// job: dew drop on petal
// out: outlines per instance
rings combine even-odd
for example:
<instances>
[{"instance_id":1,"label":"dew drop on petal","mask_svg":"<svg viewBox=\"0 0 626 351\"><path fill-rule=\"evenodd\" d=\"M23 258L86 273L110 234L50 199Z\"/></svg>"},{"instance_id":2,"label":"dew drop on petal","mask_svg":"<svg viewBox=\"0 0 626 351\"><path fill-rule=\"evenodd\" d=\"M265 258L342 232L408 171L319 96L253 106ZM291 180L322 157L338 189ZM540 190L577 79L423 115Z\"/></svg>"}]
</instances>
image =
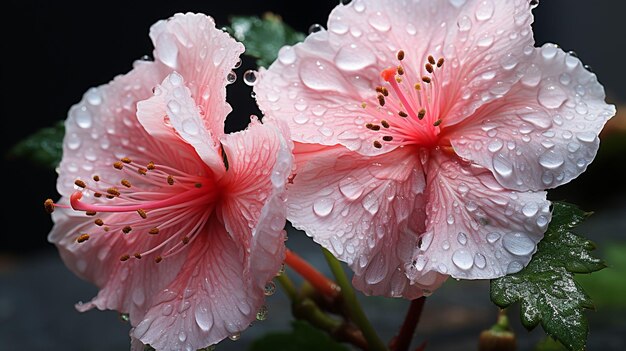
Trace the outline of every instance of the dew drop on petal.
<instances>
[{"instance_id":1,"label":"dew drop on petal","mask_svg":"<svg viewBox=\"0 0 626 351\"><path fill-rule=\"evenodd\" d=\"M306 123L309 121L309 117L305 114L304 113L300 113L293 116L293 119L296 124L300 124L301 125Z\"/></svg>"},{"instance_id":2,"label":"dew drop on petal","mask_svg":"<svg viewBox=\"0 0 626 351\"><path fill-rule=\"evenodd\" d=\"M273 295L276 291L276 286L274 282L273 281L269 281L265 284L264 289L264 294L265 296L269 296Z\"/></svg>"},{"instance_id":3,"label":"dew drop on petal","mask_svg":"<svg viewBox=\"0 0 626 351\"><path fill-rule=\"evenodd\" d=\"M364 189L362 184L358 180L351 176L349 176L340 180L339 185L339 190L347 199L351 200L355 200L359 198L362 194Z\"/></svg>"},{"instance_id":4,"label":"dew drop on petal","mask_svg":"<svg viewBox=\"0 0 626 351\"><path fill-rule=\"evenodd\" d=\"M371 193L369 193L363 198L362 203L363 208L368 211L371 215L375 215L378 212L379 206L377 198Z\"/></svg>"},{"instance_id":5,"label":"dew drop on petal","mask_svg":"<svg viewBox=\"0 0 626 351\"><path fill-rule=\"evenodd\" d=\"M513 171L512 165L511 165L510 161L506 159L503 156L499 155L493 158L493 167L495 172L499 175L506 178L512 175Z\"/></svg>"},{"instance_id":6,"label":"dew drop on petal","mask_svg":"<svg viewBox=\"0 0 626 351\"><path fill-rule=\"evenodd\" d=\"M184 132L190 135L194 136L199 134L199 128L195 120L189 119L183 120L182 127L182 128Z\"/></svg>"},{"instance_id":7,"label":"dew drop on petal","mask_svg":"<svg viewBox=\"0 0 626 351\"><path fill-rule=\"evenodd\" d=\"M100 105L102 101L102 97L98 89L94 88L90 88L85 94L85 97L88 103L95 106Z\"/></svg>"},{"instance_id":8,"label":"dew drop on petal","mask_svg":"<svg viewBox=\"0 0 626 351\"><path fill-rule=\"evenodd\" d=\"M472 254L466 249L457 249L453 254L452 259L454 265L463 270L467 270L471 268L472 267L474 262L473 259Z\"/></svg>"},{"instance_id":9,"label":"dew drop on petal","mask_svg":"<svg viewBox=\"0 0 626 351\"><path fill-rule=\"evenodd\" d=\"M244 72L243 77L244 83L249 86L253 86L256 84L257 80L257 72L254 70L248 70Z\"/></svg>"},{"instance_id":10,"label":"dew drop on petal","mask_svg":"<svg viewBox=\"0 0 626 351\"><path fill-rule=\"evenodd\" d=\"M474 263L477 267L481 269L485 268L486 264L486 259L484 255L480 253L476 253L474 257Z\"/></svg>"},{"instance_id":11,"label":"dew drop on petal","mask_svg":"<svg viewBox=\"0 0 626 351\"><path fill-rule=\"evenodd\" d=\"M532 217L538 212L539 208L538 204L534 202L527 202L522 208L522 213L527 217Z\"/></svg>"},{"instance_id":12,"label":"dew drop on petal","mask_svg":"<svg viewBox=\"0 0 626 351\"><path fill-rule=\"evenodd\" d=\"M309 27L308 32L310 34L322 31L325 28L322 25L318 24L313 24Z\"/></svg>"},{"instance_id":13,"label":"dew drop on petal","mask_svg":"<svg viewBox=\"0 0 626 351\"><path fill-rule=\"evenodd\" d=\"M468 240L467 236L468 235L462 232L459 232L457 236L457 242L462 245L466 245Z\"/></svg>"},{"instance_id":14,"label":"dew drop on petal","mask_svg":"<svg viewBox=\"0 0 626 351\"><path fill-rule=\"evenodd\" d=\"M580 132L576 134L576 138L580 141L586 143L590 143L595 141L596 139L596 135L594 132L588 131L584 131L586 132Z\"/></svg>"},{"instance_id":15,"label":"dew drop on petal","mask_svg":"<svg viewBox=\"0 0 626 351\"><path fill-rule=\"evenodd\" d=\"M501 235L499 233L495 232L491 232L487 234L486 238L488 243L493 244L500 239Z\"/></svg>"},{"instance_id":16,"label":"dew drop on petal","mask_svg":"<svg viewBox=\"0 0 626 351\"><path fill-rule=\"evenodd\" d=\"M376 63L376 57L371 50L363 49L355 44L348 44L341 48L337 53L334 60L337 67L345 71L358 71Z\"/></svg>"},{"instance_id":17,"label":"dew drop on petal","mask_svg":"<svg viewBox=\"0 0 626 351\"><path fill-rule=\"evenodd\" d=\"M331 198L325 197L321 197L314 202L313 206L313 210L316 215L321 217L325 217L329 215L332 211L334 206L334 202Z\"/></svg>"},{"instance_id":18,"label":"dew drop on petal","mask_svg":"<svg viewBox=\"0 0 626 351\"><path fill-rule=\"evenodd\" d=\"M391 27L391 23L387 15L379 11L376 12L372 14L371 14L369 18L368 19L368 23L375 29L379 31L384 32L388 31Z\"/></svg>"},{"instance_id":19,"label":"dew drop on petal","mask_svg":"<svg viewBox=\"0 0 626 351\"><path fill-rule=\"evenodd\" d=\"M450 4L458 8L459 8L465 4L466 2L466 0L449 0Z\"/></svg>"},{"instance_id":20,"label":"dew drop on petal","mask_svg":"<svg viewBox=\"0 0 626 351\"><path fill-rule=\"evenodd\" d=\"M558 47L554 44L546 43L540 49L542 57L547 60L549 60L555 57L558 51Z\"/></svg>"},{"instance_id":21,"label":"dew drop on petal","mask_svg":"<svg viewBox=\"0 0 626 351\"><path fill-rule=\"evenodd\" d=\"M278 60L282 63L286 65L289 65L295 62L296 58L296 54L292 46L283 46L278 52Z\"/></svg>"},{"instance_id":22,"label":"dew drop on petal","mask_svg":"<svg viewBox=\"0 0 626 351\"><path fill-rule=\"evenodd\" d=\"M79 107L75 107L72 111L77 125L81 128L86 129L91 127L93 122L91 114L84 105Z\"/></svg>"},{"instance_id":23,"label":"dew drop on petal","mask_svg":"<svg viewBox=\"0 0 626 351\"><path fill-rule=\"evenodd\" d=\"M230 84L234 83L235 82L237 78L237 74L233 71L230 71L227 75L227 83Z\"/></svg>"},{"instance_id":24,"label":"dew drop on petal","mask_svg":"<svg viewBox=\"0 0 626 351\"><path fill-rule=\"evenodd\" d=\"M567 95L564 90L555 84L546 84L539 89L537 98L539 103L543 106L550 109L555 109L560 107L564 103L567 98Z\"/></svg>"},{"instance_id":25,"label":"dew drop on petal","mask_svg":"<svg viewBox=\"0 0 626 351\"><path fill-rule=\"evenodd\" d=\"M364 11L366 7L364 1L360 0L356 0L354 3L354 9L355 11L360 13Z\"/></svg>"},{"instance_id":26,"label":"dew drop on petal","mask_svg":"<svg viewBox=\"0 0 626 351\"><path fill-rule=\"evenodd\" d=\"M472 26L472 20L467 16L463 16L457 21L457 25L459 29L459 31L464 32L465 32L470 30Z\"/></svg>"},{"instance_id":27,"label":"dew drop on petal","mask_svg":"<svg viewBox=\"0 0 626 351\"><path fill-rule=\"evenodd\" d=\"M454 224L455 220L454 221L454 216L452 215L448 215L446 222L450 225Z\"/></svg>"},{"instance_id":28,"label":"dew drop on petal","mask_svg":"<svg viewBox=\"0 0 626 351\"><path fill-rule=\"evenodd\" d=\"M532 253L535 249L535 244L526 234L519 232L509 232L503 236L502 240L502 244L505 249L512 254L520 256L524 256Z\"/></svg>"},{"instance_id":29,"label":"dew drop on petal","mask_svg":"<svg viewBox=\"0 0 626 351\"><path fill-rule=\"evenodd\" d=\"M513 274L518 272L522 270L523 268L523 264L517 261L511 261L507 267L506 273L509 274Z\"/></svg>"},{"instance_id":30,"label":"dew drop on petal","mask_svg":"<svg viewBox=\"0 0 626 351\"><path fill-rule=\"evenodd\" d=\"M531 65L527 67L524 73L521 78L521 83L529 87L534 87L538 85L541 80L542 76L541 70L540 69L537 65L533 64L531 64Z\"/></svg>"},{"instance_id":31,"label":"dew drop on petal","mask_svg":"<svg viewBox=\"0 0 626 351\"><path fill-rule=\"evenodd\" d=\"M257 320L262 321L266 319L267 319L268 313L268 308L266 305L262 305L257 312L256 317Z\"/></svg>"},{"instance_id":32,"label":"dew drop on petal","mask_svg":"<svg viewBox=\"0 0 626 351\"><path fill-rule=\"evenodd\" d=\"M503 142L499 139L495 139L488 144L488 147L487 147L490 152L494 152L494 153L502 149L503 145Z\"/></svg>"},{"instance_id":33,"label":"dew drop on petal","mask_svg":"<svg viewBox=\"0 0 626 351\"><path fill-rule=\"evenodd\" d=\"M180 331L178 335L178 338L180 342L182 342L186 341L187 337L186 333L184 331Z\"/></svg>"},{"instance_id":34,"label":"dew drop on petal","mask_svg":"<svg viewBox=\"0 0 626 351\"><path fill-rule=\"evenodd\" d=\"M481 1L477 8L475 13L476 19L480 21L484 21L490 19L493 15L495 10L495 6L492 0L484 0L482 1Z\"/></svg>"},{"instance_id":35,"label":"dew drop on petal","mask_svg":"<svg viewBox=\"0 0 626 351\"><path fill-rule=\"evenodd\" d=\"M543 228L544 227L548 224L549 220L547 216L543 215L542 215L538 217L537 218L536 222L538 226Z\"/></svg>"},{"instance_id":36,"label":"dew drop on petal","mask_svg":"<svg viewBox=\"0 0 626 351\"><path fill-rule=\"evenodd\" d=\"M555 169L559 167L564 164L564 160L562 156L558 153L552 150L549 150L539 156L539 164L547 169Z\"/></svg>"},{"instance_id":37,"label":"dew drop on petal","mask_svg":"<svg viewBox=\"0 0 626 351\"><path fill-rule=\"evenodd\" d=\"M230 335L229 336L228 338L233 341L236 341L240 339L241 335L240 333L234 333Z\"/></svg>"}]
</instances>

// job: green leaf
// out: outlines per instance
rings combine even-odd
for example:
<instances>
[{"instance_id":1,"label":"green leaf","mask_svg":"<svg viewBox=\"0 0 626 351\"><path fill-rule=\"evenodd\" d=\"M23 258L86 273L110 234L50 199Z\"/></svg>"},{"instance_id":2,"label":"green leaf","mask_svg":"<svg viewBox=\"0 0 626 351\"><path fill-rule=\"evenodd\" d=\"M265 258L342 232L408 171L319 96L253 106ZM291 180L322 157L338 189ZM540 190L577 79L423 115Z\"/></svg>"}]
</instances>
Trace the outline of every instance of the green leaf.
<instances>
[{"instance_id":1,"label":"green leaf","mask_svg":"<svg viewBox=\"0 0 626 351\"><path fill-rule=\"evenodd\" d=\"M292 322L293 331L289 332L281 332L271 333L253 342L249 350L252 351L265 351L269 350L276 351L349 351L348 348L332 339L327 333L315 328L305 321L297 321Z\"/></svg>"},{"instance_id":2,"label":"green leaf","mask_svg":"<svg viewBox=\"0 0 626 351\"><path fill-rule=\"evenodd\" d=\"M593 243L572 232L572 229L582 222L589 215L571 204L555 202L553 206L553 216L545 235L538 245L537 250L528 266L518 273L491 280L491 300L497 305L504 308L519 301L521 308L521 322L529 330L541 324L545 332L559 341L570 350L585 350L588 331L588 323L584 313L586 309L593 309L594 305L583 289L574 279L574 273L589 273L603 269L607 266L598 258L593 257L589 252L596 248Z\"/></svg>"},{"instance_id":3,"label":"green leaf","mask_svg":"<svg viewBox=\"0 0 626 351\"><path fill-rule=\"evenodd\" d=\"M227 29L233 37L244 44L246 48L245 54L256 58L258 66L267 67L276 59L279 49L285 45L292 45L303 40L305 36L304 34L296 31L284 22L280 16L272 13L265 13L262 18L255 16L235 16L231 17L231 26Z\"/></svg>"},{"instance_id":4,"label":"green leaf","mask_svg":"<svg viewBox=\"0 0 626 351\"><path fill-rule=\"evenodd\" d=\"M64 134L64 122L60 121L51 127L41 129L15 145L8 152L7 157L12 158L23 158L28 159L37 165L52 168L57 167L60 162L62 154L62 145Z\"/></svg>"}]
</instances>

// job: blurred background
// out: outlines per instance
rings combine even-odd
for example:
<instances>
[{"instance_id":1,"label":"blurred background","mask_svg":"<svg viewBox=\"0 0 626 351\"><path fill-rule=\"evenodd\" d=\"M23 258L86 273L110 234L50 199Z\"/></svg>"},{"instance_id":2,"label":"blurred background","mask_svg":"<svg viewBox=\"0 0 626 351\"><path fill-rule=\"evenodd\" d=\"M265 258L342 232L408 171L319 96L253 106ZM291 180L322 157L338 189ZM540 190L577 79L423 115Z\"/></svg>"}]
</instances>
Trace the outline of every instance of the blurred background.
<instances>
[{"instance_id":1,"label":"blurred background","mask_svg":"<svg viewBox=\"0 0 626 351\"><path fill-rule=\"evenodd\" d=\"M228 25L230 15L261 15L268 11L279 15L296 30L306 33L313 23L326 24L326 17L339 0L310 1L246 0L218 1L143 1L55 2L30 0L22 1L3 1L1 82L2 86L2 182L5 186L2 222L5 226L0 236L0 351L78 350L99 351L128 350L128 324L121 321L115 311L77 313L73 308L74 302L88 300L97 293L95 288L72 275L62 264L55 249L45 238L53 223L42 207L43 199L56 197L54 170L39 166L26 159L6 157L11 147L31 134L64 118L71 105L78 102L87 88L108 82L116 75L128 72L134 60L153 51L147 32L152 24L177 12L202 12L212 15L219 26ZM558 43L565 51L573 50L596 73L606 89L609 103L618 104L618 115L604 128L599 155L585 173L570 183L549 192L550 200L565 200L595 213L578 231L598 244L597 254L607 260L609 268L580 280L596 302L597 311L588 313L590 323L589 350L624 350L626 300L624 296L626 267L626 119L619 107L626 102L626 70L622 64L625 53L623 15L626 11L626 3L610 0L545 0L535 10L534 30L537 47L546 42ZM428 299L418 331L418 340L429 340L428 350L475 349L478 333L495 321L497 309L489 300L488 282L450 282ZM239 342L224 341L217 350L244 350L257 337L269 331L287 330L290 321L289 304L280 292L268 299L269 318L243 333ZM371 318L385 339L392 337L404 317L407 301L361 297ZM228 87L229 101L235 110L227 122L227 130L239 130L249 115L258 113L250 96L251 89L240 80ZM319 251L304 234L291 230L288 245L322 270L326 269ZM520 350L530 350L544 334L539 328L528 334L519 324L513 308L510 313L519 338ZM245 57L239 75L255 65L253 59Z\"/></svg>"}]
</instances>

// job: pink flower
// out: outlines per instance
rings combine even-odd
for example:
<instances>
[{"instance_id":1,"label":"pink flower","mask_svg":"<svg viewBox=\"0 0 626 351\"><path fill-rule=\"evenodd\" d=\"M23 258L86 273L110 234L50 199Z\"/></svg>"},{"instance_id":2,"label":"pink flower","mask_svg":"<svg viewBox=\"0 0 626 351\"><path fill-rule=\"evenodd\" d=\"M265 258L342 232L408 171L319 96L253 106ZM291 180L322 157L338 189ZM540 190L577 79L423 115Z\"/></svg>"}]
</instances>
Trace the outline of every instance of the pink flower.
<instances>
[{"instance_id":1,"label":"pink flower","mask_svg":"<svg viewBox=\"0 0 626 351\"><path fill-rule=\"evenodd\" d=\"M528 263L552 218L545 190L566 183L584 171L597 152L599 131L616 110L604 102L605 94L595 75L584 68L580 61L551 43L535 49L531 26L533 18L529 1L459 0L388 1L358 0L336 7L329 16L328 29L310 34L302 44L281 48L277 61L261 72L255 90L260 108L270 117L288 122L295 145L297 169L288 201L288 220L353 268L355 286L366 293L411 298L430 293L449 276L466 279L488 279L519 271Z\"/></svg>"},{"instance_id":2,"label":"pink flower","mask_svg":"<svg viewBox=\"0 0 626 351\"><path fill-rule=\"evenodd\" d=\"M141 343L149 344L158 350L194 350L208 346L249 327L264 300L264 287L279 270L285 254L283 228L285 221L284 185L291 169L291 150L278 125L261 123L253 118L247 130L224 135L224 122L231 109L226 100L227 75L236 64L244 48L226 33L215 28L213 19L201 14L177 14L153 25L149 34L155 46L155 62L138 61L129 73L117 77L110 83L87 91L81 102L72 107L65 125L64 151L57 186L62 197L57 204L45 202L49 209L58 208L53 214L54 226L48 239L57 246L64 261L74 273L98 286L100 290L94 300L76 305L81 312L92 308L117 310L129 314L134 349L142 349Z\"/></svg>"}]
</instances>

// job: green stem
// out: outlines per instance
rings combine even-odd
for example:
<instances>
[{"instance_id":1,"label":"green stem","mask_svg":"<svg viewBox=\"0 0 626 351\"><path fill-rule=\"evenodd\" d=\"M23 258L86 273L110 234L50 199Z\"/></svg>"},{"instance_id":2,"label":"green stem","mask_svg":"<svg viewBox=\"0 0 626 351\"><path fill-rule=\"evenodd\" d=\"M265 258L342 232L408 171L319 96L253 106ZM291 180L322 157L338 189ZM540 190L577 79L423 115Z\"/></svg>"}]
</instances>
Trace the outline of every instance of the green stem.
<instances>
[{"instance_id":1,"label":"green stem","mask_svg":"<svg viewBox=\"0 0 626 351\"><path fill-rule=\"evenodd\" d=\"M298 295L297 289L295 285L291 279L287 276L286 272L283 272L283 273L277 276L276 279L279 283L286 294L291 301L295 301L297 299Z\"/></svg>"},{"instance_id":2,"label":"green stem","mask_svg":"<svg viewBox=\"0 0 626 351\"><path fill-rule=\"evenodd\" d=\"M328 250L322 248L324 255L337 283L341 289L341 296L351 320L359 327L368 343L369 351L387 351L387 348L381 339L380 339L375 330L366 316L359 303L353 288L340 263Z\"/></svg>"}]
</instances>

